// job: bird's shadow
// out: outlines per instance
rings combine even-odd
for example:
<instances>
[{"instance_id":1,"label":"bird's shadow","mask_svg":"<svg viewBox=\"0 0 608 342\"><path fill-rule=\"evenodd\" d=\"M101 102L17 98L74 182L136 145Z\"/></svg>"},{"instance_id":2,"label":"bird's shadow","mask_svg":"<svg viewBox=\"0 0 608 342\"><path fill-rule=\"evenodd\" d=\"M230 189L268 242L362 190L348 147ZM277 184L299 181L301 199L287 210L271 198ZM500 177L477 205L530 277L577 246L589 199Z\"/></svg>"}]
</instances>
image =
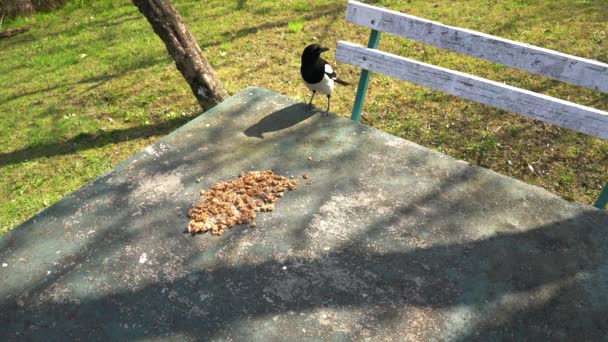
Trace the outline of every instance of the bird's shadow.
<instances>
[{"instance_id":1,"label":"bird's shadow","mask_svg":"<svg viewBox=\"0 0 608 342\"><path fill-rule=\"evenodd\" d=\"M295 125L309 118L319 112L318 110L303 103L297 103L280 110L274 112L264 117L259 121L245 130L244 134L249 137L255 137L264 139L264 133L279 131Z\"/></svg>"}]
</instances>

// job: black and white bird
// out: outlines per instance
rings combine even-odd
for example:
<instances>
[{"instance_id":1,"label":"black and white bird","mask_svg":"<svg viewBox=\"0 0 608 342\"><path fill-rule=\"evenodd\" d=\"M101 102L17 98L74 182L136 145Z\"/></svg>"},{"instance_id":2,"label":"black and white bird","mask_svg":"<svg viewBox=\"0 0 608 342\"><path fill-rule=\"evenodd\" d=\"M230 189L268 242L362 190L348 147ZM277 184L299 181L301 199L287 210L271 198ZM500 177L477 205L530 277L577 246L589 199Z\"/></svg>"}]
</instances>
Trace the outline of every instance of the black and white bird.
<instances>
[{"instance_id":1,"label":"black and white bird","mask_svg":"<svg viewBox=\"0 0 608 342\"><path fill-rule=\"evenodd\" d=\"M328 100L327 108L324 114L328 114L330 107L330 102L331 94L336 83L343 85L349 85L349 83L339 79L331 65L320 56L321 53L329 50L329 48L320 46L319 44L311 44L304 49L301 59L301 75L305 84L313 93L308 106L311 106L314 95L318 92L327 96Z\"/></svg>"}]
</instances>

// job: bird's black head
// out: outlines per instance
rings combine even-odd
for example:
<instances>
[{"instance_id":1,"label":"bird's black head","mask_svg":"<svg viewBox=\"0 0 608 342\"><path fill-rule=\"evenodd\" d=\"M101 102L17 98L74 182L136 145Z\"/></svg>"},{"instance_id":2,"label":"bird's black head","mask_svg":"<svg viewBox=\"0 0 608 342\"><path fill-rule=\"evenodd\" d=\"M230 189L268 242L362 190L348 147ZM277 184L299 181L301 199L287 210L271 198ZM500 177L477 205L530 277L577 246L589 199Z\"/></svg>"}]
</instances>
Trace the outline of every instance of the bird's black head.
<instances>
[{"instance_id":1,"label":"bird's black head","mask_svg":"<svg viewBox=\"0 0 608 342\"><path fill-rule=\"evenodd\" d=\"M306 47L303 52L302 56L302 60L313 60L318 59L321 53L329 50L329 48L321 46L318 44L311 44Z\"/></svg>"}]
</instances>

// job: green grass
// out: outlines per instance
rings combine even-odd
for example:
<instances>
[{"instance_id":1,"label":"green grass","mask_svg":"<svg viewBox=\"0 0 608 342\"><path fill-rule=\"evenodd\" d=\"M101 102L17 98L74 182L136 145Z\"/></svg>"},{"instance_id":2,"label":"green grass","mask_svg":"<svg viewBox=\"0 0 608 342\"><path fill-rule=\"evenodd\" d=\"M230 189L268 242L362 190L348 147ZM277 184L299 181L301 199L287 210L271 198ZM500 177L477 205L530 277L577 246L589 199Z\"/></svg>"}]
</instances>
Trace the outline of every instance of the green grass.
<instances>
[{"instance_id":1,"label":"green grass","mask_svg":"<svg viewBox=\"0 0 608 342\"><path fill-rule=\"evenodd\" d=\"M110 170L117 164L200 113L200 109L163 45L129 0L78 0L55 12L37 14L29 18L3 19L2 29L32 25L32 30L0 42L0 177L0 235L98 176ZM545 188L568 199L591 204L608 178L608 143L600 140L380 75L372 75L362 122L448 154ZM334 48L338 39L367 44L368 30L344 22L345 1L255 0L215 1L173 0L231 94L249 85L263 86L305 102L310 98L298 75L300 52L306 44L317 42ZM395 10L580 56L608 62L607 32L608 1L537 0L401 1L385 0L372 2ZM384 34L380 46L383 50L599 108L608 111L608 96ZM332 109L346 116L350 113L356 87L341 87L332 98ZM360 71L354 67L335 63L341 77L356 83ZM333 61L334 50L324 56Z\"/></svg>"},{"instance_id":2,"label":"green grass","mask_svg":"<svg viewBox=\"0 0 608 342\"><path fill-rule=\"evenodd\" d=\"M299 33L303 31L305 21L302 19L296 19L298 20L290 21L288 23L288 28L291 33Z\"/></svg>"}]
</instances>

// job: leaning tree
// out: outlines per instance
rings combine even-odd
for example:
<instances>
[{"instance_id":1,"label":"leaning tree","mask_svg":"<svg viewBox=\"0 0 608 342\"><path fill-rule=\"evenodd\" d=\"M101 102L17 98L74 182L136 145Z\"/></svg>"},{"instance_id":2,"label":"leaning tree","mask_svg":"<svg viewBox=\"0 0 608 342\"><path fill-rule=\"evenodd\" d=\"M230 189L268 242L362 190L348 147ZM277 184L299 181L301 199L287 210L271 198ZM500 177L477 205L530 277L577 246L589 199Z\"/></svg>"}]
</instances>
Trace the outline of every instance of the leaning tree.
<instances>
[{"instance_id":1,"label":"leaning tree","mask_svg":"<svg viewBox=\"0 0 608 342\"><path fill-rule=\"evenodd\" d=\"M16 16L25 15L30 15L38 11L46 10L50 10L58 8L64 5L68 0L0 0L0 16L12 17Z\"/></svg>"},{"instance_id":2,"label":"leaning tree","mask_svg":"<svg viewBox=\"0 0 608 342\"><path fill-rule=\"evenodd\" d=\"M194 37L178 13L169 0L132 0L139 10L147 19L156 33L163 41L169 53L174 59L178 69L186 80L199 103L205 110L214 106L227 97L227 93L209 62L202 52Z\"/></svg>"}]
</instances>

